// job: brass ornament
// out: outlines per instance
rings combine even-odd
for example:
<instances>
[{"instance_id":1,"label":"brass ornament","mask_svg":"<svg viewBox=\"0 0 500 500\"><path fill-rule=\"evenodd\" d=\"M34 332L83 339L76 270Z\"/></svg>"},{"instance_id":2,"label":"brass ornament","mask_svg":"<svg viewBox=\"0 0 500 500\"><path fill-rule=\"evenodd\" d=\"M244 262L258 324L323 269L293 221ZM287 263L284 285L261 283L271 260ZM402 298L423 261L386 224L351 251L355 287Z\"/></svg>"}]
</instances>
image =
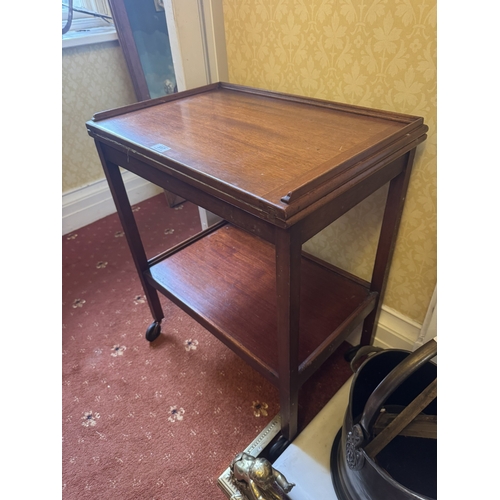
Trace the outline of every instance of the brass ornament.
<instances>
[{"instance_id":1,"label":"brass ornament","mask_svg":"<svg viewBox=\"0 0 500 500\"><path fill-rule=\"evenodd\" d=\"M248 453L242 452L237 455L232 462L230 468L231 474L233 481L248 500L284 500L295 484L289 482L284 475L272 467L272 465L267 459L254 457Z\"/></svg>"}]
</instances>

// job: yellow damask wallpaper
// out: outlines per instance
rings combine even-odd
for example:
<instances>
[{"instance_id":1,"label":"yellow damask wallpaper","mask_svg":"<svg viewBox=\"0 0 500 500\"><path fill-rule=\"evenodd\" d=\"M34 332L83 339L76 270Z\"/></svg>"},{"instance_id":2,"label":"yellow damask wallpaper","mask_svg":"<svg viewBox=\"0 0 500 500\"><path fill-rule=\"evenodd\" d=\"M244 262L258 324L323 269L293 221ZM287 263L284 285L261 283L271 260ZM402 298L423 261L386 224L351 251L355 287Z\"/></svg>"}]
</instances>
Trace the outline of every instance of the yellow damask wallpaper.
<instances>
[{"instance_id":1,"label":"yellow damask wallpaper","mask_svg":"<svg viewBox=\"0 0 500 500\"><path fill-rule=\"evenodd\" d=\"M436 135L436 0L223 0L230 82L239 84L422 116L429 127L428 139L418 150L408 194L384 303L415 321L422 323L436 283L436 186L437 182ZM370 278L386 190L383 188L306 243L306 250L366 279Z\"/></svg>"},{"instance_id":2,"label":"yellow damask wallpaper","mask_svg":"<svg viewBox=\"0 0 500 500\"><path fill-rule=\"evenodd\" d=\"M133 88L121 49L117 42L102 43L64 49L62 57L62 187L62 193L87 185L104 177L102 167L93 141L86 131L85 123L97 112L136 102Z\"/></svg>"}]
</instances>

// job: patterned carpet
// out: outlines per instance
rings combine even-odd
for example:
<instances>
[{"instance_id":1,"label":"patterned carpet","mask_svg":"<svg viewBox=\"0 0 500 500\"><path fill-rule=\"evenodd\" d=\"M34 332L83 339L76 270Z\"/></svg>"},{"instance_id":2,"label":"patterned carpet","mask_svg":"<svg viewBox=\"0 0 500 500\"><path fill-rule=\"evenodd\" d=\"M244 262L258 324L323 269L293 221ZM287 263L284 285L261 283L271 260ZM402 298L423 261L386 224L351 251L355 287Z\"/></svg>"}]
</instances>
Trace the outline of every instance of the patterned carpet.
<instances>
[{"instance_id":1,"label":"patterned carpet","mask_svg":"<svg viewBox=\"0 0 500 500\"><path fill-rule=\"evenodd\" d=\"M277 389L244 363L230 350L166 298L162 298L165 315L161 336L151 344L143 337L152 319L117 216L114 214L63 237L62 246L63 266L62 407L63 451L62 462L63 498L68 500L105 499L226 499L217 486L217 479L237 453L243 450L279 411ZM133 207L148 257L153 256L201 230L197 207L187 202L173 209L168 208L162 193ZM352 373L341 355L350 346L344 343L320 371L305 384L300 395L300 428L304 428Z\"/></svg>"}]
</instances>

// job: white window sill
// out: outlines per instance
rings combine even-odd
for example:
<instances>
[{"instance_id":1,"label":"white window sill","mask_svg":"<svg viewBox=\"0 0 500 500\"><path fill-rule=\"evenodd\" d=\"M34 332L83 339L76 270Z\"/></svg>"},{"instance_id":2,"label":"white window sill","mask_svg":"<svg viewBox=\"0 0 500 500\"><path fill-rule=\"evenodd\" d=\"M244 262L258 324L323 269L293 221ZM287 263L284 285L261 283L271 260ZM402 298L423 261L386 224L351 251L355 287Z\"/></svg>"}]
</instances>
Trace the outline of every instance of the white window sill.
<instances>
[{"instance_id":1,"label":"white window sill","mask_svg":"<svg viewBox=\"0 0 500 500\"><path fill-rule=\"evenodd\" d=\"M63 49L71 47L80 46L111 41L118 40L118 36L114 27L103 27L99 28L92 28L88 30L75 31L71 31L62 36L62 47Z\"/></svg>"}]
</instances>

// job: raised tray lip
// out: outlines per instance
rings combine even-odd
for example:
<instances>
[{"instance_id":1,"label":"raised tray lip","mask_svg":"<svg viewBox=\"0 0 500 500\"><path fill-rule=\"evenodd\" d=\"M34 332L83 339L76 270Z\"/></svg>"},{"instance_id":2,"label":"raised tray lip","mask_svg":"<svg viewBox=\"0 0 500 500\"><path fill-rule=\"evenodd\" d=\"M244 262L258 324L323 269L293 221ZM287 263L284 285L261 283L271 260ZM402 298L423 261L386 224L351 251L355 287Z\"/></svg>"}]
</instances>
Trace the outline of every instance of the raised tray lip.
<instances>
[{"instance_id":1,"label":"raised tray lip","mask_svg":"<svg viewBox=\"0 0 500 500\"><path fill-rule=\"evenodd\" d=\"M423 117L375 109L245 86L223 82L218 82L189 90L96 113L86 124L90 136L126 153L174 175L177 171L194 186L204 190L204 185L220 190L232 198L234 204L238 207L241 199L242 205L254 207L269 220L277 220L284 222L319 200L324 194L332 191L352 180L362 172L379 166L396 151L400 151L401 155L425 140L428 127L423 122ZM395 133L388 135L379 142L340 162L333 162L331 167L317 176L293 187L285 183L280 187L260 196L198 170L180 162L173 160L158 152L109 132L99 124L104 120L207 92L221 90L239 92L304 104L323 107L328 109L401 123L401 128Z\"/></svg>"},{"instance_id":2,"label":"raised tray lip","mask_svg":"<svg viewBox=\"0 0 500 500\"><path fill-rule=\"evenodd\" d=\"M422 117L415 115L394 112L387 110L383 110L328 100L275 91L220 81L214 83L175 93L122 106L107 110L96 112L91 119L87 123L97 122L109 118L117 116L149 107L207 92L219 89L225 89L279 99L321 106L340 111L344 111L363 115L377 117L408 124L418 121L423 121Z\"/></svg>"}]
</instances>

